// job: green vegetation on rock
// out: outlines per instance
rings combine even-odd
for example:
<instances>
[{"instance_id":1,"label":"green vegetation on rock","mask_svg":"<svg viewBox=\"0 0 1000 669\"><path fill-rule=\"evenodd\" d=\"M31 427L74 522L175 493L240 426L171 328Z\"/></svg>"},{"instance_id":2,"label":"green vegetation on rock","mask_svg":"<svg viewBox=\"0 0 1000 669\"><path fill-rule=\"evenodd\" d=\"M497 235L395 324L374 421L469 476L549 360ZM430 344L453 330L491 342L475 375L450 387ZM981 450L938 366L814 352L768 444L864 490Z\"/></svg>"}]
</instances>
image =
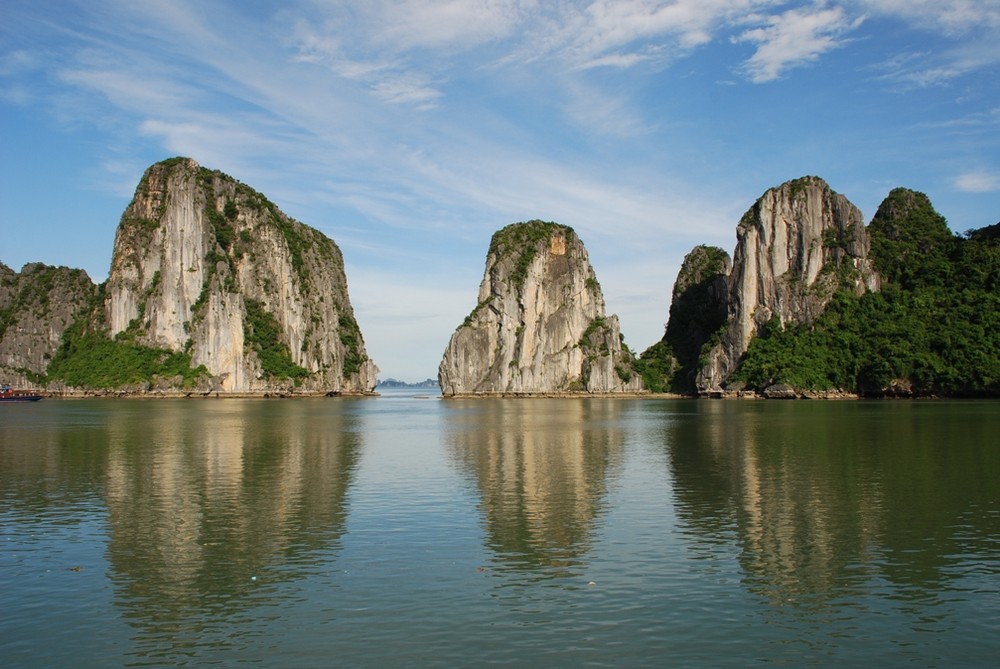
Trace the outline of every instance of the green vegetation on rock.
<instances>
[{"instance_id":1,"label":"green vegetation on rock","mask_svg":"<svg viewBox=\"0 0 1000 669\"><path fill-rule=\"evenodd\" d=\"M944 217L936 212L925 194L898 188L890 193L880 206L868 228L871 241L871 253L879 273L890 282L906 290L924 289L931 286L943 286L949 282L952 274L957 269L955 262L962 241L951 233Z\"/></svg>"},{"instance_id":2,"label":"green vegetation on rock","mask_svg":"<svg viewBox=\"0 0 1000 669\"><path fill-rule=\"evenodd\" d=\"M87 315L79 319L64 332L61 346L48 367L46 375L50 381L60 380L70 387L97 389L120 388L165 379L172 385L192 389L199 381L210 377L204 365L192 368L190 355L141 345L135 342L134 336L127 331L112 339L106 336L102 327L94 327L102 321L102 292Z\"/></svg>"},{"instance_id":3,"label":"green vegetation on rock","mask_svg":"<svg viewBox=\"0 0 1000 669\"><path fill-rule=\"evenodd\" d=\"M460 327L468 327L473 324L478 313L489 305L489 300L478 303L477 305L464 320Z\"/></svg>"},{"instance_id":4,"label":"green vegetation on rock","mask_svg":"<svg viewBox=\"0 0 1000 669\"><path fill-rule=\"evenodd\" d=\"M730 261L728 254L722 249L703 245L697 247L686 256L674 287L668 322L664 338L642 353L637 368L643 378L645 386L653 392L691 393L695 391L695 374L704 361L704 354L716 343L725 324L727 315L724 298L725 277Z\"/></svg>"},{"instance_id":5,"label":"green vegetation on rock","mask_svg":"<svg viewBox=\"0 0 1000 669\"><path fill-rule=\"evenodd\" d=\"M519 290L523 289L529 267L543 244L550 242L554 235L563 233L569 240L575 233L571 227L551 222L534 220L526 222L511 224L493 234L488 255L501 258L516 257L510 277L515 287Z\"/></svg>"},{"instance_id":6,"label":"green vegetation on rock","mask_svg":"<svg viewBox=\"0 0 1000 669\"><path fill-rule=\"evenodd\" d=\"M672 350L665 340L661 340L645 350L635 364L637 372L641 375L645 386L650 392L661 393L675 391L673 381L678 371L678 364Z\"/></svg>"},{"instance_id":7,"label":"green vegetation on rock","mask_svg":"<svg viewBox=\"0 0 1000 669\"><path fill-rule=\"evenodd\" d=\"M594 318L585 330L578 344L586 353L589 358L610 355L610 350L607 341L610 331L610 329L605 318L599 316Z\"/></svg>"},{"instance_id":8,"label":"green vegetation on rock","mask_svg":"<svg viewBox=\"0 0 1000 669\"><path fill-rule=\"evenodd\" d=\"M26 308L32 307L38 316L44 315L48 308L52 291L58 288L71 292L75 283L77 287L91 283L83 270L52 266L36 263L25 266L20 282L13 277L4 279L7 288L20 287L10 304L6 308L0 309L0 338L4 335L8 327L14 324L16 315Z\"/></svg>"},{"instance_id":9,"label":"green vegetation on rock","mask_svg":"<svg viewBox=\"0 0 1000 669\"><path fill-rule=\"evenodd\" d=\"M264 309L262 304L254 300L245 299L244 341L247 347L256 352L264 375L269 379L291 379L297 384L310 375L309 371L294 363L288 346L281 341L281 328L274 315Z\"/></svg>"},{"instance_id":10,"label":"green vegetation on rock","mask_svg":"<svg viewBox=\"0 0 1000 669\"><path fill-rule=\"evenodd\" d=\"M339 328L338 333L340 341L345 348L345 355L342 374L345 379L349 379L360 370L361 366L369 358L361 353L361 334L360 329L355 319L346 314L341 314L338 319Z\"/></svg>"},{"instance_id":11,"label":"green vegetation on rock","mask_svg":"<svg viewBox=\"0 0 1000 669\"><path fill-rule=\"evenodd\" d=\"M944 395L995 395L1000 393L1000 240L991 227L967 232L963 238L951 234L943 217L935 211L924 194L897 188L886 198L869 227L873 260L882 277L882 290L859 297L841 288L820 318L811 325L784 328L774 319L751 343L740 366L728 382L759 389L782 382L800 389L839 389L867 394Z\"/></svg>"}]
</instances>

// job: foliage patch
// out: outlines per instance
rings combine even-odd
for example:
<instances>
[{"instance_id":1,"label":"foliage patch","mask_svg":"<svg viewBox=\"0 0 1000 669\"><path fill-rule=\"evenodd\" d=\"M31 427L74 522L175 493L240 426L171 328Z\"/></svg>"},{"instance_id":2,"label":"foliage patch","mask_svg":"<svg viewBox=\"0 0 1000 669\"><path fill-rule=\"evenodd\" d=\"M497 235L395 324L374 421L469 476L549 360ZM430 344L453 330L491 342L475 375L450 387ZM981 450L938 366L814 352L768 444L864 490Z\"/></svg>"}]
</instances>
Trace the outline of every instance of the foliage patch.
<instances>
[{"instance_id":1,"label":"foliage patch","mask_svg":"<svg viewBox=\"0 0 1000 669\"><path fill-rule=\"evenodd\" d=\"M70 387L101 389L114 388L144 383L159 378L174 380L180 377L182 388L194 388L199 380L209 376L207 369L202 365L192 369L190 354L148 347L136 343L132 337L124 333L112 339L88 326L89 317L79 319L65 331L61 346L47 369L47 375L50 380L61 380Z\"/></svg>"},{"instance_id":2,"label":"foliage patch","mask_svg":"<svg viewBox=\"0 0 1000 669\"><path fill-rule=\"evenodd\" d=\"M270 379L291 379L297 384L310 375L309 371L294 363L288 346L282 341L280 326L274 315L264 309L262 304L254 300L245 299L244 341L246 346L257 354L264 376Z\"/></svg>"}]
</instances>

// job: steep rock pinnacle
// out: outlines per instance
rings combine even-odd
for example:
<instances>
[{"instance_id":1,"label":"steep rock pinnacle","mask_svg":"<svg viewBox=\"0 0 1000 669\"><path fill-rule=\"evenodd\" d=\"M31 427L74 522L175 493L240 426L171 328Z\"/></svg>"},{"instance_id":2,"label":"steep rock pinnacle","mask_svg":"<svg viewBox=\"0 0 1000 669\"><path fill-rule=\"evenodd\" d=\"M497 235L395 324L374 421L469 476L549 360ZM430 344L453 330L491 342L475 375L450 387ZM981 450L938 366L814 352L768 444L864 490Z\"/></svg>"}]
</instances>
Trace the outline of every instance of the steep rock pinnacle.
<instances>
[{"instance_id":1,"label":"steep rock pinnacle","mask_svg":"<svg viewBox=\"0 0 1000 669\"><path fill-rule=\"evenodd\" d=\"M860 210L818 177L802 177L765 192L742 218L737 229L737 243L731 272L728 278L727 319L719 341L708 353L706 362L697 375L696 385L700 393L718 389L735 369L751 340L770 319L777 318L781 325L809 323L822 314L838 286L847 281L858 294L879 288L879 278L869 257L869 240Z\"/></svg>"},{"instance_id":2,"label":"steep rock pinnacle","mask_svg":"<svg viewBox=\"0 0 1000 669\"><path fill-rule=\"evenodd\" d=\"M477 306L452 336L439 368L439 380L444 396L465 395L538 394L572 392L607 393L642 392L642 382L634 370L632 354L622 344L617 316L606 316L603 295L583 244L571 228L553 223L532 221L508 226L494 234L487 257L485 274L480 286Z\"/></svg>"},{"instance_id":3,"label":"steep rock pinnacle","mask_svg":"<svg viewBox=\"0 0 1000 669\"><path fill-rule=\"evenodd\" d=\"M363 340L350 303L341 252L334 242L323 234L286 216L261 194L220 172L203 168L188 158L175 158L155 164L146 171L118 226L107 287L106 320L111 337L124 333L138 343L161 349L190 352L193 365L204 365L216 380L217 388L226 391L261 391L286 387L294 380L304 390L338 392L367 392L375 387L377 370L365 352Z\"/></svg>"}]
</instances>

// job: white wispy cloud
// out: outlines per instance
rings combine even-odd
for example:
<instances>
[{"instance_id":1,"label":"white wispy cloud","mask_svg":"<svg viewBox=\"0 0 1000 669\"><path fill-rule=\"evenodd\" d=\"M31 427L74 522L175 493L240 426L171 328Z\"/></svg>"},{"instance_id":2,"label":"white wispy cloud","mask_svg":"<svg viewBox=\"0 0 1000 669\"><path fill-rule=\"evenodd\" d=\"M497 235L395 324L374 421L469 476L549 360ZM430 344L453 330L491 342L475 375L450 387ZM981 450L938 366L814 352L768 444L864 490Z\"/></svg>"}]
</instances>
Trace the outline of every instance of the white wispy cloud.
<instances>
[{"instance_id":1,"label":"white wispy cloud","mask_svg":"<svg viewBox=\"0 0 1000 669\"><path fill-rule=\"evenodd\" d=\"M438 87L426 76L420 73L405 73L398 76L383 78L372 85L372 89L377 97L387 102L395 104L408 104L419 110L426 110L434 108L442 93Z\"/></svg>"},{"instance_id":2,"label":"white wispy cloud","mask_svg":"<svg viewBox=\"0 0 1000 669\"><path fill-rule=\"evenodd\" d=\"M406 59L389 50L369 56L367 44L355 48L340 36L344 26L326 21L327 28L318 30L306 21L296 20L292 38L296 50L291 62L314 64L325 68L338 77L364 85L377 99L392 104L409 104L417 108L426 109L432 108L441 94L429 74L408 65Z\"/></svg>"},{"instance_id":3,"label":"white wispy cloud","mask_svg":"<svg viewBox=\"0 0 1000 669\"><path fill-rule=\"evenodd\" d=\"M943 47L933 51L913 51L899 54L873 66L883 80L888 81L901 91L947 85L963 77L974 75L1000 65L1000 44L991 33L987 35L977 34L944 43Z\"/></svg>"},{"instance_id":4,"label":"white wispy cloud","mask_svg":"<svg viewBox=\"0 0 1000 669\"><path fill-rule=\"evenodd\" d=\"M757 50L743 66L745 71L754 82L760 83L775 80L789 69L814 62L823 54L844 44L843 35L860 24L862 19L851 20L844 9L838 6L827 7L823 2L808 8L788 10L781 14L763 18L764 25L747 30L736 38L735 42L750 42L757 45Z\"/></svg>"},{"instance_id":5,"label":"white wispy cloud","mask_svg":"<svg viewBox=\"0 0 1000 669\"><path fill-rule=\"evenodd\" d=\"M1000 26L1000 3L995 0L857 0L851 4L872 17L899 20L922 32L930 40L941 40L936 48L906 51L876 65L884 79L903 91L912 89L946 85L962 77L1000 64L1000 42L995 38Z\"/></svg>"},{"instance_id":6,"label":"white wispy cloud","mask_svg":"<svg viewBox=\"0 0 1000 669\"><path fill-rule=\"evenodd\" d=\"M961 117L933 123L922 124L928 127L951 128L983 129L991 131L995 128L1000 127L1000 107L996 107L991 109L970 114Z\"/></svg>"},{"instance_id":7,"label":"white wispy cloud","mask_svg":"<svg viewBox=\"0 0 1000 669\"><path fill-rule=\"evenodd\" d=\"M991 30L1000 27L1000 4L994 0L855 0L849 4L859 7L862 12L901 19L930 32L943 32L950 35L964 35L970 31Z\"/></svg>"},{"instance_id":8,"label":"white wispy cloud","mask_svg":"<svg viewBox=\"0 0 1000 669\"><path fill-rule=\"evenodd\" d=\"M0 76L9 76L37 70L43 66L43 62L40 58L39 55L23 49L19 49L0 55Z\"/></svg>"},{"instance_id":9,"label":"white wispy cloud","mask_svg":"<svg viewBox=\"0 0 1000 669\"><path fill-rule=\"evenodd\" d=\"M159 109L167 111L176 109L202 95L198 88L189 86L168 75L157 74L154 67L144 72L143 64L134 62L124 66L107 58L94 59L84 55L75 66L63 70L58 74L62 80L74 86L90 90L104 96L111 104L120 109L139 112Z\"/></svg>"},{"instance_id":10,"label":"white wispy cloud","mask_svg":"<svg viewBox=\"0 0 1000 669\"><path fill-rule=\"evenodd\" d=\"M953 181L954 187L959 191L969 193L988 193L1000 191L1000 173L988 171L971 171L958 175Z\"/></svg>"},{"instance_id":11,"label":"white wispy cloud","mask_svg":"<svg viewBox=\"0 0 1000 669\"><path fill-rule=\"evenodd\" d=\"M565 85L567 99L565 107L569 121L583 128L599 128L602 135L621 139L638 137L649 134L652 124L644 119L636 110L636 106L627 96L579 81L570 81Z\"/></svg>"},{"instance_id":12,"label":"white wispy cloud","mask_svg":"<svg viewBox=\"0 0 1000 669\"><path fill-rule=\"evenodd\" d=\"M524 37L514 50L510 59L515 62L530 62L541 59L551 59L565 64L571 69L585 70L600 67L628 68L645 63L667 64L685 56L694 49L710 42L732 22L741 20L751 11L780 3L773 0L677 0L669 1L635 0L597 0L590 2L570 2L555 4L522 22L525 27Z\"/></svg>"},{"instance_id":13,"label":"white wispy cloud","mask_svg":"<svg viewBox=\"0 0 1000 669\"><path fill-rule=\"evenodd\" d=\"M384 1L370 3L369 19L374 41L381 47L395 49L430 48L460 50L503 38L511 34L519 24L539 4L535 2L521 2L506 0L406 0Z\"/></svg>"}]
</instances>

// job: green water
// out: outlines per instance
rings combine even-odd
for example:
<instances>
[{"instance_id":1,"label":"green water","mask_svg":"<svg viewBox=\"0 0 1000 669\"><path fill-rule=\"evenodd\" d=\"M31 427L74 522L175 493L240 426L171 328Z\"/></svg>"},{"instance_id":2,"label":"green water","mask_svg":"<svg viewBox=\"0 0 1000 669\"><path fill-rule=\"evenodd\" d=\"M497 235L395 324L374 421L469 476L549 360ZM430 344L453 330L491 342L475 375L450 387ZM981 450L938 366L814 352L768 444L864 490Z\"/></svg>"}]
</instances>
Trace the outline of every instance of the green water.
<instances>
[{"instance_id":1,"label":"green water","mask_svg":"<svg viewBox=\"0 0 1000 669\"><path fill-rule=\"evenodd\" d=\"M1000 656L1000 402L801 402L610 400L440 400L399 392L368 399L264 400L46 401L0 408L0 660L10 667L210 666L311 667L354 666L505 666L714 667L776 666L995 667Z\"/></svg>"}]
</instances>

